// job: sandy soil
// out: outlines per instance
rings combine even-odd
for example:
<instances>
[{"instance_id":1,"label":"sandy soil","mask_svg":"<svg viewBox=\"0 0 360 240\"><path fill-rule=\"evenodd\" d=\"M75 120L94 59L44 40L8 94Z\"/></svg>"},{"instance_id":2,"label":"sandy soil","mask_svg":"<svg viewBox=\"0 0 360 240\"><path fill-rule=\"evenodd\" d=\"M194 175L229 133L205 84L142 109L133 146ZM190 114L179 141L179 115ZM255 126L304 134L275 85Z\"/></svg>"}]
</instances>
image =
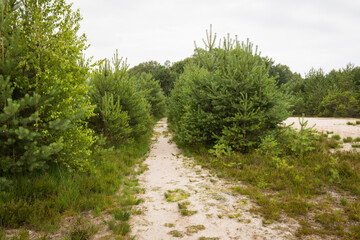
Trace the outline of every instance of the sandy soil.
<instances>
[{"instance_id":1,"label":"sandy soil","mask_svg":"<svg viewBox=\"0 0 360 240\"><path fill-rule=\"evenodd\" d=\"M184 239L198 239L205 237L204 239L293 239L293 233L297 226L296 220L290 221L286 224L272 224L264 226L261 217L252 216L249 210L254 206L245 196L240 195L234 196L231 184L210 174L207 170L193 164L193 160L182 156L175 144L170 142L171 137L167 133L166 119L161 119L155 128L156 141L152 146L149 157L145 161L149 169L139 177L140 186L145 188L145 193L138 196L144 199L143 203L138 206L143 212L141 215L133 216L131 220L132 234L137 239L176 239L175 235L182 235ZM190 195L188 199L177 202L168 202L164 195L167 191L181 189ZM189 202L188 209L192 211L197 211L194 215L185 216L180 213L178 203Z\"/></svg>"}]
</instances>

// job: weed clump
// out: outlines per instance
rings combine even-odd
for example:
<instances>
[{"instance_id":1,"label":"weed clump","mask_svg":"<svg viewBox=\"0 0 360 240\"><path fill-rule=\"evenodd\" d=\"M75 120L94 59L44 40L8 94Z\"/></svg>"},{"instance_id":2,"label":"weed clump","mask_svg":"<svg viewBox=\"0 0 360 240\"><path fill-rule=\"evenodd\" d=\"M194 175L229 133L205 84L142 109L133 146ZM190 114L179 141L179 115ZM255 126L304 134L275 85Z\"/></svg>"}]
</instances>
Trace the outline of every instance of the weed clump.
<instances>
[{"instance_id":1,"label":"weed clump","mask_svg":"<svg viewBox=\"0 0 360 240\"><path fill-rule=\"evenodd\" d=\"M198 233L200 231L205 230L205 226L203 225L194 225L186 227L186 233L187 235L191 235L195 233Z\"/></svg>"},{"instance_id":2,"label":"weed clump","mask_svg":"<svg viewBox=\"0 0 360 240\"><path fill-rule=\"evenodd\" d=\"M190 204L190 202L186 202L188 201L182 203L178 203L178 207L180 211L183 216L189 216L193 215L197 213L197 211L189 210L188 207Z\"/></svg>"},{"instance_id":3,"label":"weed clump","mask_svg":"<svg viewBox=\"0 0 360 240\"><path fill-rule=\"evenodd\" d=\"M168 202L177 202L186 199L190 196L190 193L188 193L185 191L181 189L178 189L174 190L169 190L163 194Z\"/></svg>"},{"instance_id":4,"label":"weed clump","mask_svg":"<svg viewBox=\"0 0 360 240\"><path fill-rule=\"evenodd\" d=\"M343 138L343 142L346 143L352 143L353 141L352 137L345 137L347 138Z\"/></svg>"},{"instance_id":5,"label":"weed clump","mask_svg":"<svg viewBox=\"0 0 360 240\"><path fill-rule=\"evenodd\" d=\"M70 230L69 237L72 240L86 240L91 239L91 238L98 230L97 228L90 223L84 219L80 218L78 218L73 228Z\"/></svg>"},{"instance_id":6,"label":"weed clump","mask_svg":"<svg viewBox=\"0 0 360 240\"><path fill-rule=\"evenodd\" d=\"M168 234L174 236L172 237L180 238L184 237L184 233L180 231L176 230L171 230L173 231L168 232Z\"/></svg>"},{"instance_id":7,"label":"weed clump","mask_svg":"<svg viewBox=\"0 0 360 240\"><path fill-rule=\"evenodd\" d=\"M124 236L129 232L130 232L130 225L126 222L118 222L113 220L108 223L110 230L111 230L116 234Z\"/></svg>"},{"instance_id":8,"label":"weed clump","mask_svg":"<svg viewBox=\"0 0 360 240\"><path fill-rule=\"evenodd\" d=\"M337 135L333 135L331 138L331 139L340 140L341 139L340 135L336 134Z\"/></svg>"}]
</instances>

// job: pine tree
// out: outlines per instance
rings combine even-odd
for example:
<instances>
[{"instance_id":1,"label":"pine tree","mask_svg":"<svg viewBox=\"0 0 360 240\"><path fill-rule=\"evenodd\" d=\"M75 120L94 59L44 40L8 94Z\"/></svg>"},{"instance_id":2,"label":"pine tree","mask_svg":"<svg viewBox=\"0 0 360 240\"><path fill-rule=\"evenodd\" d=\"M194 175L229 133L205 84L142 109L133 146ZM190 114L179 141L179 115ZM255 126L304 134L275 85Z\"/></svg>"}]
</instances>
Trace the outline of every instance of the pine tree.
<instances>
[{"instance_id":1,"label":"pine tree","mask_svg":"<svg viewBox=\"0 0 360 240\"><path fill-rule=\"evenodd\" d=\"M118 57L117 51L111 65L109 60L105 60L101 66L93 72L89 83L90 87L89 95L91 103L96 106L94 111L95 115L90 120L90 126L99 134L103 134L111 139L117 141L112 143L114 144L135 138L141 136L149 130L150 110L150 106L142 92L137 89L136 77L130 77L128 71L128 67L125 61ZM108 130L113 129L111 133Z\"/></svg>"},{"instance_id":2,"label":"pine tree","mask_svg":"<svg viewBox=\"0 0 360 240\"><path fill-rule=\"evenodd\" d=\"M193 145L197 143L216 148L221 147L225 149L231 149L242 152L246 152L256 147L260 143L262 138L277 127L277 125L289 115L286 97L277 87L275 79L270 77L264 60L250 42L240 42L236 39L224 38L219 47L215 47L216 35L209 33L205 42L205 49L195 48L194 64L188 65L180 76L171 95L168 112L170 121L174 127L180 142Z\"/></svg>"},{"instance_id":3,"label":"pine tree","mask_svg":"<svg viewBox=\"0 0 360 240\"><path fill-rule=\"evenodd\" d=\"M165 113L165 98L164 93L160 85L159 81L156 81L150 73L142 73L138 78L138 87L139 91L142 91L146 99L149 103L151 106L151 114L156 117L160 117L164 115Z\"/></svg>"},{"instance_id":4,"label":"pine tree","mask_svg":"<svg viewBox=\"0 0 360 240\"><path fill-rule=\"evenodd\" d=\"M14 100L12 96L14 88L9 81L10 77L6 79L0 74L0 98L2 102L0 110L0 148L1 152L0 159L0 177L18 173L29 172L46 168L50 157L62 150L63 146L63 140L61 139L50 144L44 144L42 135L38 130L35 124L39 119L39 112L35 109L41 100L40 96L35 94L31 97L28 93L22 98ZM69 124L65 122L50 122L49 128L53 129L66 127Z\"/></svg>"}]
</instances>

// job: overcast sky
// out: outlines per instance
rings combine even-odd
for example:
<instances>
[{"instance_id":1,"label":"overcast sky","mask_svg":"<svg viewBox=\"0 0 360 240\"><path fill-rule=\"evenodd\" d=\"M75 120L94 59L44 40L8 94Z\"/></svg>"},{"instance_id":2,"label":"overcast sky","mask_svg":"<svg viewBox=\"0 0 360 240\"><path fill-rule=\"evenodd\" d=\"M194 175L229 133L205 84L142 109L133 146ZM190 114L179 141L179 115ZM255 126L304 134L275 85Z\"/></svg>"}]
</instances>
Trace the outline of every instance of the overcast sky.
<instances>
[{"instance_id":1,"label":"overcast sky","mask_svg":"<svg viewBox=\"0 0 360 240\"><path fill-rule=\"evenodd\" d=\"M86 33L90 46L86 56L94 56L94 60L105 58L111 58L118 48L119 55L127 59L131 67L145 61L156 60L162 64L167 60L173 62L181 60L192 55L194 51L194 40L199 46L203 46L202 40L206 35L206 31L212 23L213 30L221 38L229 33L233 36L237 35L239 40L245 40L249 38L251 42L258 46L262 56L267 56L273 59L277 63L288 65L290 69L303 75L313 67L317 69L321 68L326 72L344 67L350 62L358 66L360 65L360 0L189 0L65 0L69 3L74 2L73 8L79 9L83 18L81 25L81 31Z\"/></svg>"}]
</instances>

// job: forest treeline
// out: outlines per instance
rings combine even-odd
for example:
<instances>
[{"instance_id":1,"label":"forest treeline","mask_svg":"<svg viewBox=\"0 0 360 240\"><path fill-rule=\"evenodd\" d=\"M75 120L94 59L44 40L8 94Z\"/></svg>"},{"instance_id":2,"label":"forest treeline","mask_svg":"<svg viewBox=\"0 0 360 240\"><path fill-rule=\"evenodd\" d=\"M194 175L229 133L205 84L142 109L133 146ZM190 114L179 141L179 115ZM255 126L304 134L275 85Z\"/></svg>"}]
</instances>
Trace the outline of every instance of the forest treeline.
<instances>
[{"instance_id":1,"label":"forest treeline","mask_svg":"<svg viewBox=\"0 0 360 240\"><path fill-rule=\"evenodd\" d=\"M194 55L178 62L161 64L155 61L141 63L131 68L115 53L113 58L93 63L84 57L84 53L88 46L86 36L78 34L81 19L79 11L75 11L63 0L29 0L25 1L3 0L0 4L1 17L0 82L0 227L12 227L24 226L47 231L64 213L92 210L98 214L106 209L121 205L121 216L128 216L109 223L109 227L119 234L124 235L130 230L127 221L131 213L129 206L140 203L131 195L140 191L136 186L136 180L130 178L139 159L148 149L153 124L159 118L167 115L171 129L175 134L174 140L187 151L191 152L207 166L229 171L231 176L256 186L254 197L263 208L266 219L277 220L281 214L280 205L286 206L285 211L292 216L304 214L312 209L305 200L309 195L315 196L323 186L339 187L357 197L360 193L359 183L360 175L358 157L355 153L329 155L329 149L338 147L337 142L306 128L306 122L301 122L302 129L298 132L280 126L281 122L291 115L334 117L360 117L360 68L349 64L345 68L325 73L321 70L311 70L304 77L291 71L288 66L276 63L270 58L260 56L258 49L249 41L243 42L227 37L218 42L214 33L208 32L204 48L195 47ZM359 219L355 217L349 226L357 229L336 229L336 234L354 237L357 233ZM264 189L282 191L283 195L271 199L258 192ZM345 211L359 215L360 207L349 203L352 208ZM120 187L123 191L123 196L118 199L111 197ZM302 231L310 231L305 222L302 226ZM277 212L267 209L271 205Z\"/></svg>"}]
</instances>

